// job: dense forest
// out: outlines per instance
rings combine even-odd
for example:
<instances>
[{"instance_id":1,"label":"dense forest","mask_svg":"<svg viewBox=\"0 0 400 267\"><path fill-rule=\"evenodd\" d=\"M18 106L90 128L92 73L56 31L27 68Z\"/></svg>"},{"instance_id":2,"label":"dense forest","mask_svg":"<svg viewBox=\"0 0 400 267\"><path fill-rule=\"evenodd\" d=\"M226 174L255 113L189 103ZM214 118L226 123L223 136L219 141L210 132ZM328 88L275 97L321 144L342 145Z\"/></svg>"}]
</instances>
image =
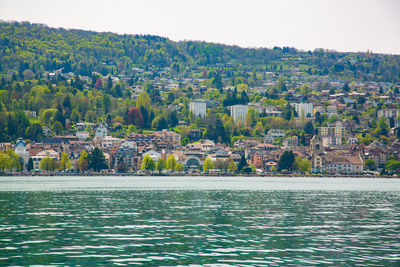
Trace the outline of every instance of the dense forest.
<instances>
[{"instance_id":1,"label":"dense forest","mask_svg":"<svg viewBox=\"0 0 400 267\"><path fill-rule=\"evenodd\" d=\"M191 41L174 42L166 38L147 35L120 35L112 33L102 33L79 30L68 30L60 28L50 28L42 24L0 22L0 72L9 75L15 74L22 76L23 71L29 70L38 75L46 71L53 71L63 68L63 72L72 72L80 75L91 76L93 70L104 75L110 74L114 75L128 73L135 67L145 69L171 67L178 72L183 72L186 67L204 67L231 64L251 69L255 67L259 70L274 70L295 67L305 70L310 74L344 76L348 78L356 77L366 81L375 81L398 82L400 78L400 56L368 53L346 53L317 49L313 51L302 51L287 47L275 47L271 49L264 48L254 49L203 42Z\"/></svg>"}]
</instances>

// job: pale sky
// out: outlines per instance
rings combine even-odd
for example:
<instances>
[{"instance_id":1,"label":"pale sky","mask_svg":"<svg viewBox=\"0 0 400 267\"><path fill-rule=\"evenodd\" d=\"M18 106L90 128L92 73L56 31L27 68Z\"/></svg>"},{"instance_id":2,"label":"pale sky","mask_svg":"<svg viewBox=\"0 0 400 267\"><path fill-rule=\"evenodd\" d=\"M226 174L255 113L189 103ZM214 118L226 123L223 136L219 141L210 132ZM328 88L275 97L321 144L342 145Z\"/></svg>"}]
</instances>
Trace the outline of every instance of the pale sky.
<instances>
[{"instance_id":1,"label":"pale sky","mask_svg":"<svg viewBox=\"0 0 400 267\"><path fill-rule=\"evenodd\" d=\"M240 0L130 0L63 0L0 0L0 19L6 20L27 21L47 24L47 26L133 34L149 34L167 37L173 40L196 40L237 45L244 47L261 47L288 46L311 51L316 48L325 48L340 51L372 51L378 53L400 54L400 0Z\"/></svg>"}]
</instances>

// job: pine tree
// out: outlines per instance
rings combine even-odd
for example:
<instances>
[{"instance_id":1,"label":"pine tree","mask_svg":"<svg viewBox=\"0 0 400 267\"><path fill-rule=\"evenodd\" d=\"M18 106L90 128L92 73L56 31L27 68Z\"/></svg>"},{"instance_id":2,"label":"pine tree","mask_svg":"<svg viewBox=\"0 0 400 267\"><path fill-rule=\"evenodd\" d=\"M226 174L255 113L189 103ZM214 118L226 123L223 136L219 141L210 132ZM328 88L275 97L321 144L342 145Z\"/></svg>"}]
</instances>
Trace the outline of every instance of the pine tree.
<instances>
[{"instance_id":1,"label":"pine tree","mask_svg":"<svg viewBox=\"0 0 400 267\"><path fill-rule=\"evenodd\" d=\"M291 150L289 151L285 151L281 156L278 163L278 171L286 170L291 171L293 168L293 164L295 160L295 157L292 151Z\"/></svg>"},{"instance_id":2,"label":"pine tree","mask_svg":"<svg viewBox=\"0 0 400 267\"><path fill-rule=\"evenodd\" d=\"M244 155L242 155L238 165L237 167L238 171L242 171L242 169L248 165Z\"/></svg>"},{"instance_id":3,"label":"pine tree","mask_svg":"<svg viewBox=\"0 0 400 267\"><path fill-rule=\"evenodd\" d=\"M97 147L90 152L87 158L88 164L88 168L91 169L92 169L97 172L104 169L108 169L108 167L106 163L105 157L103 153L103 152Z\"/></svg>"}]
</instances>

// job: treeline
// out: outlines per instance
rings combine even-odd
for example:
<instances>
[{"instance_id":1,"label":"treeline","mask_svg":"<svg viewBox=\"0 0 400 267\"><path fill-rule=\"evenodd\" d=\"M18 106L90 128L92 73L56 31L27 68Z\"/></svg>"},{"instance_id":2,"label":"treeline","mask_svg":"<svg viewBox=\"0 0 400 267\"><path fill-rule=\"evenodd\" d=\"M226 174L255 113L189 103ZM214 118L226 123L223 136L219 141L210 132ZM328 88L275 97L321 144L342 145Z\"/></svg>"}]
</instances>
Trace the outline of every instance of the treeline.
<instances>
[{"instance_id":1,"label":"treeline","mask_svg":"<svg viewBox=\"0 0 400 267\"><path fill-rule=\"evenodd\" d=\"M26 22L0 22L0 72L9 75L13 74L21 79L39 75L46 71L52 71L62 69L65 73L72 72L81 75L90 77L93 70L104 75L110 74L114 75L131 73L133 67L148 69L170 67L178 73L186 71L186 67L207 67L216 65L228 68L233 65L250 71L254 66L259 70L267 70L278 71L287 68L303 67L309 74L343 76L347 79L356 77L368 81L377 81L396 82L400 81L400 56L367 53L345 53L318 49L314 51L300 51L293 48L282 47L251 49L197 41L188 41L174 42L166 38L148 35L122 35L79 30L68 30L60 28L51 28L41 24L33 24Z\"/></svg>"}]
</instances>

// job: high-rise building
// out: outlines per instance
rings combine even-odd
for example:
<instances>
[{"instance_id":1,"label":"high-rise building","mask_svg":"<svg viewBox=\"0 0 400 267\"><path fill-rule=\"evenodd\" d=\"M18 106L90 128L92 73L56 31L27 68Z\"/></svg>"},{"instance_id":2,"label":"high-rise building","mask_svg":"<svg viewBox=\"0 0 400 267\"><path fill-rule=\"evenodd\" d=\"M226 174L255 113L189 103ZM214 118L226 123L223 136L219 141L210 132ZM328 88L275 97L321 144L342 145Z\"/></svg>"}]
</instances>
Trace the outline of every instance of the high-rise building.
<instances>
[{"instance_id":1,"label":"high-rise building","mask_svg":"<svg viewBox=\"0 0 400 267\"><path fill-rule=\"evenodd\" d=\"M295 105L295 109L298 115L298 117L301 117L303 114L305 118L306 117L312 118L313 116L313 104L311 103L296 103Z\"/></svg>"},{"instance_id":2,"label":"high-rise building","mask_svg":"<svg viewBox=\"0 0 400 267\"><path fill-rule=\"evenodd\" d=\"M197 117L204 118L206 115L206 101L204 100L196 100L192 102L190 102L190 105L189 105L191 113L197 118Z\"/></svg>"},{"instance_id":3,"label":"high-rise building","mask_svg":"<svg viewBox=\"0 0 400 267\"><path fill-rule=\"evenodd\" d=\"M235 105L229 107L231 114L235 122L235 123L239 121L240 120L243 125L245 122L246 117L248 110L248 106L246 105Z\"/></svg>"},{"instance_id":4,"label":"high-rise building","mask_svg":"<svg viewBox=\"0 0 400 267\"><path fill-rule=\"evenodd\" d=\"M327 127L318 127L318 135L322 138L324 147L330 146L334 146L341 145L342 143L342 137L344 137L345 133L345 129L342 124L342 123L338 121L334 125L330 125Z\"/></svg>"}]
</instances>

